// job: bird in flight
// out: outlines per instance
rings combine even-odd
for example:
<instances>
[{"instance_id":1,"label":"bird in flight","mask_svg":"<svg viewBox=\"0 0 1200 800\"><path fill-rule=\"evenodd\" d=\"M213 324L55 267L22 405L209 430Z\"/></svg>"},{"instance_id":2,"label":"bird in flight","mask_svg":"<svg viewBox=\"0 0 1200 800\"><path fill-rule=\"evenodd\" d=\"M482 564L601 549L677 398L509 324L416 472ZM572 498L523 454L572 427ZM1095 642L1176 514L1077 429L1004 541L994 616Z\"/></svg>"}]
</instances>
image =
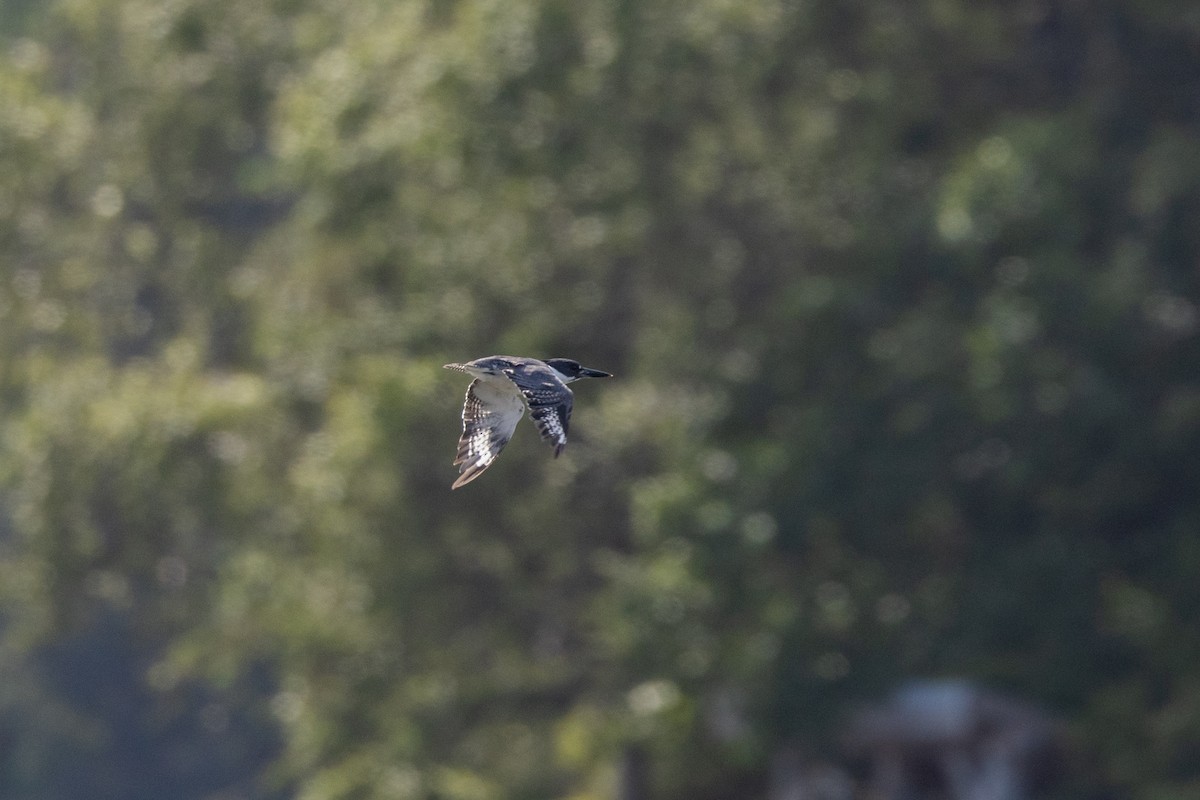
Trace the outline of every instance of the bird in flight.
<instances>
[{"instance_id":1,"label":"bird in flight","mask_svg":"<svg viewBox=\"0 0 1200 800\"><path fill-rule=\"evenodd\" d=\"M539 359L508 356L491 356L464 363L445 364L444 368L469 374L474 378L467 390L462 412L463 428L454 465L460 465L460 475L451 487L456 489L474 480L490 466L510 439L518 423L527 409L543 440L551 444L557 457L566 445L573 395L567 384L579 379L612 377L609 373L585 367L575 360L561 358Z\"/></svg>"}]
</instances>

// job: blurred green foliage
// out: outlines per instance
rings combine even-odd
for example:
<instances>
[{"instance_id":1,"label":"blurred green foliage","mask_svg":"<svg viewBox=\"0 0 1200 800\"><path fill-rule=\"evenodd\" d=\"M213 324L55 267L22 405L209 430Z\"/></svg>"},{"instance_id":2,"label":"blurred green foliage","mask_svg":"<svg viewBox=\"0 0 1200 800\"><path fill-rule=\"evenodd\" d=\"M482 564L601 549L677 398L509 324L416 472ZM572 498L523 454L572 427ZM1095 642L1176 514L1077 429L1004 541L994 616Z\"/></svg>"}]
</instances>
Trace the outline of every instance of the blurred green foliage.
<instances>
[{"instance_id":1,"label":"blurred green foliage","mask_svg":"<svg viewBox=\"0 0 1200 800\"><path fill-rule=\"evenodd\" d=\"M0 712L0 793L13 798L123 797L472 798L611 797L626 747L648 753L655 798L718 798L761 794L771 755L783 746L834 759L840 714L914 676L964 676L1028 696L1068 721L1075 757L1062 797L1184 798L1200 786L1200 345L1200 17L1190 3L900 2L392 0L58 0L5 6L0 74ZM580 388L572 447L556 462L526 429L483 480L450 495L461 383L441 363L503 352L575 356L620 378Z\"/></svg>"}]
</instances>

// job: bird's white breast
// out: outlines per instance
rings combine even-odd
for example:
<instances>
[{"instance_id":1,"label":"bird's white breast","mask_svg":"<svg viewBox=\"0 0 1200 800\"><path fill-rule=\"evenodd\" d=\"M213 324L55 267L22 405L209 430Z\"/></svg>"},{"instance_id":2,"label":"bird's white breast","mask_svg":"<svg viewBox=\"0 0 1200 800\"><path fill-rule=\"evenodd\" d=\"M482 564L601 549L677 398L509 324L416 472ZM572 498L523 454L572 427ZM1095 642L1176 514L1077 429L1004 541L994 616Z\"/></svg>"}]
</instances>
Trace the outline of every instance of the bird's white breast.
<instances>
[{"instance_id":1,"label":"bird's white breast","mask_svg":"<svg viewBox=\"0 0 1200 800\"><path fill-rule=\"evenodd\" d=\"M524 404L520 393L512 382L506 377L502 375L482 374L472 372L480 381L474 391L479 400L499 413L516 410L523 410Z\"/></svg>"}]
</instances>

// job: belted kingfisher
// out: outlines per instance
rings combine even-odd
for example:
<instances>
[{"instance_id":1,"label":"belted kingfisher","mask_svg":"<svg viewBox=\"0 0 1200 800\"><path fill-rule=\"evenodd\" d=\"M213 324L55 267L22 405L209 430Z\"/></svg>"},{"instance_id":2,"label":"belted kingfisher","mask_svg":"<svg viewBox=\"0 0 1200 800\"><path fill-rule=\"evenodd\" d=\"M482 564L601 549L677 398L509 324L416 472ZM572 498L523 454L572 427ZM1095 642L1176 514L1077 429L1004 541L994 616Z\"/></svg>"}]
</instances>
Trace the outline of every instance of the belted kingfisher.
<instances>
[{"instance_id":1,"label":"belted kingfisher","mask_svg":"<svg viewBox=\"0 0 1200 800\"><path fill-rule=\"evenodd\" d=\"M456 489L472 481L491 465L511 437L527 408L543 439L554 446L555 458L561 453L566 444L574 394L565 385L579 379L612 377L609 373L584 367L577 361L562 358L540 359L508 356L491 356L460 364L446 364L443 368L467 373L475 378L468 387L462 412L463 428L454 465L460 465L460 475L451 488Z\"/></svg>"}]
</instances>

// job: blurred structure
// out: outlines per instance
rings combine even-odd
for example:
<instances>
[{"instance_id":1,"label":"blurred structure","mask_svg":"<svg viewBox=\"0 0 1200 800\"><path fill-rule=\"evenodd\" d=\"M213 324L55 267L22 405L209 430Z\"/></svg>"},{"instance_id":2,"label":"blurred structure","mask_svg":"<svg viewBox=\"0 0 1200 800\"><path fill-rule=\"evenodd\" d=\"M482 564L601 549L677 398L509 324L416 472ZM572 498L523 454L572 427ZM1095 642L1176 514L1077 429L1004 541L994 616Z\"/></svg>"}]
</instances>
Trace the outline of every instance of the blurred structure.
<instances>
[{"instance_id":1,"label":"blurred structure","mask_svg":"<svg viewBox=\"0 0 1200 800\"><path fill-rule=\"evenodd\" d=\"M624 749L619 760L616 793L616 800L646 800L650 795L647 758L644 749L631 744Z\"/></svg>"},{"instance_id":2,"label":"blurred structure","mask_svg":"<svg viewBox=\"0 0 1200 800\"><path fill-rule=\"evenodd\" d=\"M768 775L767 800L852 800L855 789L854 782L850 775L840 767L822 762L812 762L806 759L795 749L785 748L775 752Z\"/></svg>"},{"instance_id":3,"label":"blurred structure","mask_svg":"<svg viewBox=\"0 0 1200 800\"><path fill-rule=\"evenodd\" d=\"M852 717L844 729L844 744L853 756L867 759L870 769L868 796L876 800L915 800L932 797L960 800L1028 800L1051 781L1061 765L1062 755L1058 726L1048 715L1028 704L959 680L913 683L896 692L886 703L863 709Z\"/></svg>"}]
</instances>

